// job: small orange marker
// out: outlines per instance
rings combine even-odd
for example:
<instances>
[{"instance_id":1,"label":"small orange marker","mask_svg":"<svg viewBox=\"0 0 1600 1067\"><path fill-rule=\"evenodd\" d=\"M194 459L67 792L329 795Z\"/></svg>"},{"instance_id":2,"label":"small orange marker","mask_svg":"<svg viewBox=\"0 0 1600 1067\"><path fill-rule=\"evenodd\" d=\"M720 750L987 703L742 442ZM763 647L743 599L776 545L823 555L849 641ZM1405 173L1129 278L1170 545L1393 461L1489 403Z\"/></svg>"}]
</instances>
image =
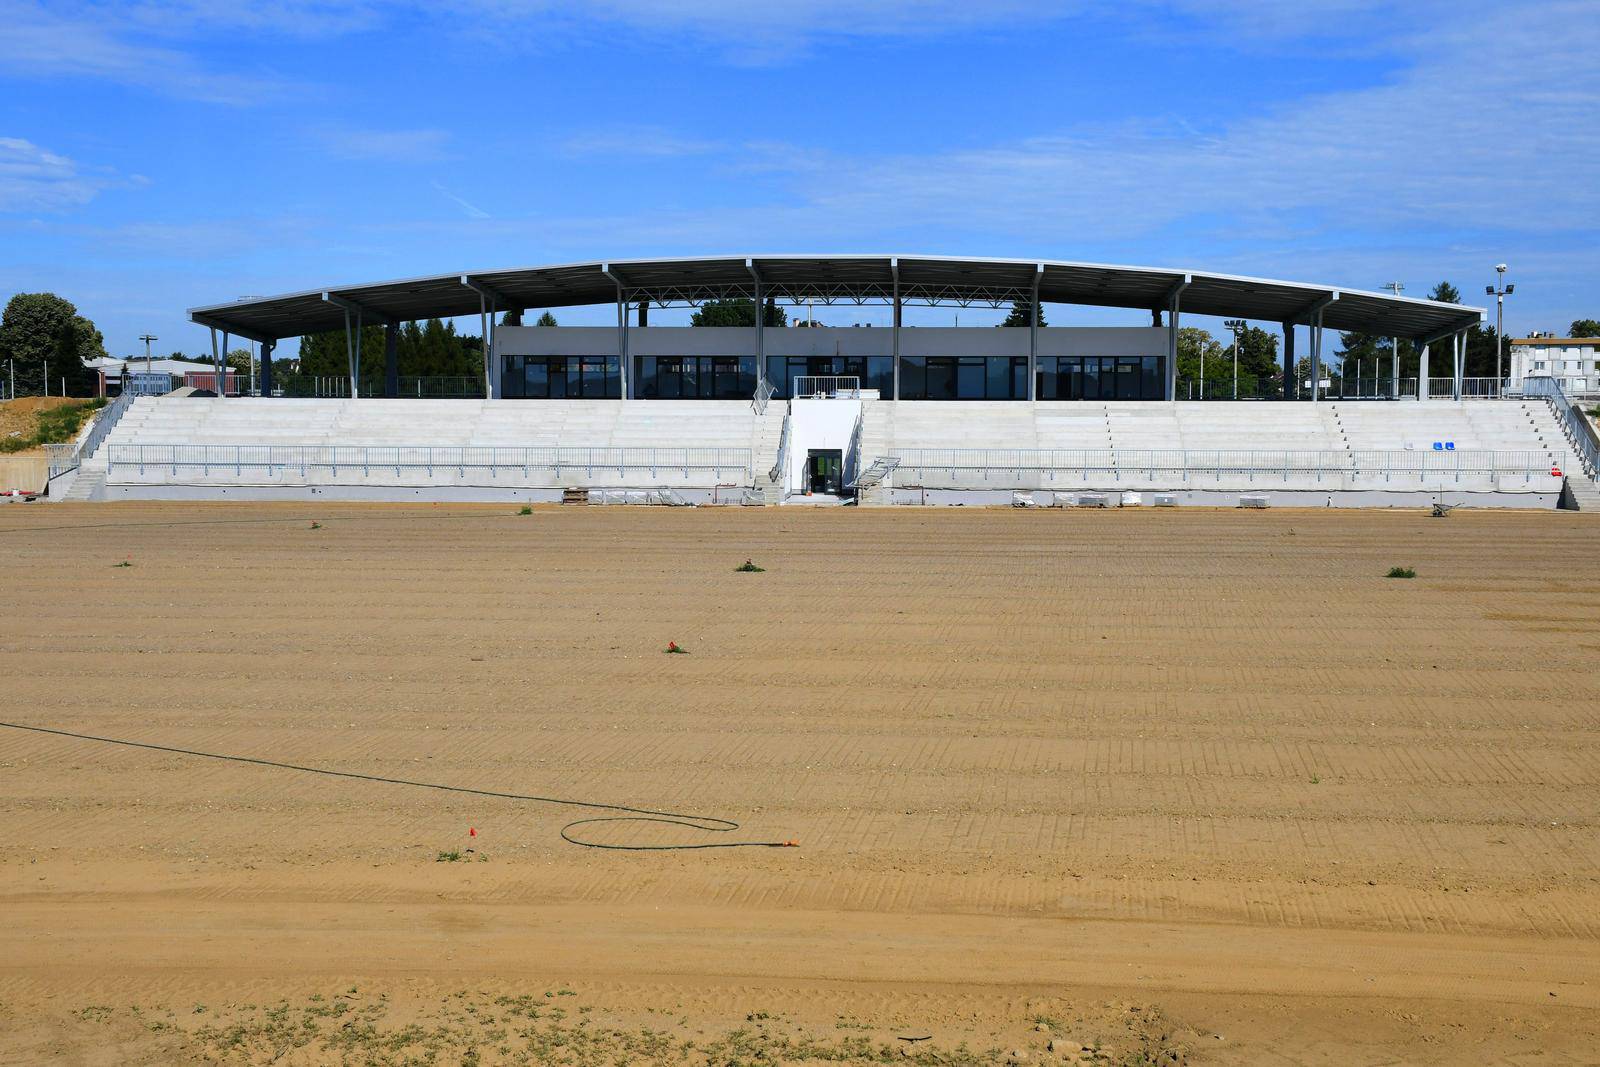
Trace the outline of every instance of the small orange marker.
<instances>
[{"instance_id":1,"label":"small orange marker","mask_svg":"<svg viewBox=\"0 0 1600 1067\"><path fill-rule=\"evenodd\" d=\"M799 840L787 840L783 843L783 847L799 847Z\"/></svg>"},{"instance_id":2,"label":"small orange marker","mask_svg":"<svg viewBox=\"0 0 1600 1067\"><path fill-rule=\"evenodd\" d=\"M477 832L475 828L469 828L469 837L477 837Z\"/></svg>"}]
</instances>

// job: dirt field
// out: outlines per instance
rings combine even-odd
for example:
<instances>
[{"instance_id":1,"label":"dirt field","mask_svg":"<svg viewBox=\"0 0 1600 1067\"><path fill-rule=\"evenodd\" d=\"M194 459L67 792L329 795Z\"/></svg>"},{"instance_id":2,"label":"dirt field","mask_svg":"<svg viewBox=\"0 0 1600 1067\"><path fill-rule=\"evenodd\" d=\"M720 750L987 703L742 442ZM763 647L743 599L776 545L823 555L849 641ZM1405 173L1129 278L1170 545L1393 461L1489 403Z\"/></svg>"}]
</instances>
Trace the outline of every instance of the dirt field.
<instances>
[{"instance_id":1,"label":"dirt field","mask_svg":"<svg viewBox=\"0 0 1600 1067\"><path fill-rule=\"evenodd\" d=\"M360 781L0 730L0 1063L751 1063L849 1061L1345 1064L1600 1063L1600 520L1566 513L1112 512L562 509L237 504L0 507L0 719L367 774L723 816L744 825L723 836L652 824L598 824L577 831L616 844L798 839L800 847L650 853L582 849L557 833L584 810Z\"/></svg>"}]
</instances>

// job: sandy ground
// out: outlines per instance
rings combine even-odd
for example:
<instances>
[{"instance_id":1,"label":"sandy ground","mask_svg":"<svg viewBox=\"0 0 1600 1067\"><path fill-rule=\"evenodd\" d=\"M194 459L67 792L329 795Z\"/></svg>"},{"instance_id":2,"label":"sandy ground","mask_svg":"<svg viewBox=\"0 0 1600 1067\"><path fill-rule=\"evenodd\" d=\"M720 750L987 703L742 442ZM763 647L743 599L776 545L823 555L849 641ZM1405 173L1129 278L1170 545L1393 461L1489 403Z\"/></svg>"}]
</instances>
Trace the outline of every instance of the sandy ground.
<instances>
[{"instance_id":1,"label":"sandy ground","mask_svg":"<svg viewBox=\"0 0 1600 1067\"><path fill-rule=\"evenodd\" d=\"M557 833L582 810L299 773L0 729L0 1063L504 1063L1044 1062L1333 1064L1600 1063L1600 570L1600 520L1566 513L1421 513L549 508L116 504L0 508L0 719L384 776L724 816L744 825L729 836L624 822L579 829L616 844L797 839L801 847L645 853L579 849ZM1383 578L1391 564L1415 567L1414 581Z\"/></svg>"}]
</instances>

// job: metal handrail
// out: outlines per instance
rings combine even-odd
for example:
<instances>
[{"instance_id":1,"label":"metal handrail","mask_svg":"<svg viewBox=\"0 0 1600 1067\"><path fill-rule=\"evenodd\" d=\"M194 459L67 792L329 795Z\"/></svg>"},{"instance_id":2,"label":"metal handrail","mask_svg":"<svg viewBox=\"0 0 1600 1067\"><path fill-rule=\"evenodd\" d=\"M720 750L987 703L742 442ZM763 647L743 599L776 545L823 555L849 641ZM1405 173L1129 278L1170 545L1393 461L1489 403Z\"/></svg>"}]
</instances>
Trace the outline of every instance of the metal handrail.
<instances>
[{"instance_id":1,"label":"metal handrail","mask_svg":"<svg viewBox=\"0 0 1600 1067\"><path fill-rule=\"evenodd\" d=\"M48 466L48 478L53 479L81 466L84 460L93 456L107 436L130 406L135 397L134 393L124 392L98 411L87 431L80 439L67 443L44 445Z\"/></svg>"},{"instance_id":2,"label":"metal handrail","mask_svg":"<svg viewBox=\"0 0 1600 1067\"><path fill-rule=\"evenodd\" d=\"M175 473L181 468L242 475L244 471L313 470L392 470L396 472L443 469L490 471L561 471L565 470L638 471L714 471L720 479L725 473L747 479L752 475L752 452L748 449L712 447L666 448L643 447L601 448L546 446L285 445L251 444L111 444L108 453L108 475L120 468L167 468Z\"/></svg>"},{"instance_id":3,"label":"metal handrail","mask_svg":"<svg viewBox=\"0 0 1600 1067\"><path fill-rule=\"evenodd\" d=\"M137 394L126 393L120 395L103 408L91 424L89 431L78 444L82 458L89 458L93 456L103 441L130 407Z\"/></svg>"},{"instance_id":4,"label":"metal handrail","mask_svg":"<svg viewBox=\"0 0 1600 1067\"><path fill-rule=\"evenodd\" d=\"M80 466L79 454L75 444L56 443L43 445L47 460L47 478L52 480Z\"/></svg>"},{"instance_id":5,"label":"metal handrail","mask_svg":"<svg viewBox=\"0 0 1600 1067\"><path fill-rule=\"evenodd\" d=\"M865 404L858 412L854 423L846 457L845 470L849 472L845 480L847 485L853 485L862 470L862 443L864 435Z\"/></svg>"},{"instance_id":6,"label":"metal handrail","mask_svg":"<svg viewBox=\"0 0 1600 1067\"><path fill-rule=\"evenodd\" d=\"M752 399L754 410L759 415L765 415L770 399L776 394L776 389L769 380L763 380L758 385Z\"/></svg>"},{"instance_id":7,"label":"metal handrail","mask_svg":"<svg viewBox=\"0 0 1600 1067\"><path fill-rule=\"evenodd\" d=\"M860 376L796 376L793 381L794 386L791 396L798 399L826 398L835 399L859 399L861 393Z\"/></svg>"},{"instance_id":8,"label":"metal handrail","mask_svg":"<svg viewBox=\"0 0 1600 1067\"><path fill-rule=\"evenodd\" d=\"M786 411L782 426L776 463L769 473L769 483L787 485L787 469L790 440L792 409Z\"/></svg>"},{"instance_id":9,"label":"metal handrail","mask_svg":"<svg viewBox=\"0 0 1600 1067\"><path fill-rule=\"evenodd\" d=\"M1429 450L1298 451L1230 450L1028 449L908 449L900 451L900 470L1085 472L1134 473L1155 471L1201 473L1438 474L1467 473L1549 475L1552 469L1547 451Z\"/></svg>"},{"instance_id":10,"label":"metal handrail","mask_svg":"<svg viewBox=\"0 0 1600 1067\"><path fill-rule=\"evenodd\" d=\"M1574 449L1581 467L1590 478L1600 477L1600 444L1586 418L1570 401L1562 389L1557 378L1529 376L1523 379L1522 393L1528 397L1541 397L1549 403L1567 439Z\"/></svg>"}]
</instances>

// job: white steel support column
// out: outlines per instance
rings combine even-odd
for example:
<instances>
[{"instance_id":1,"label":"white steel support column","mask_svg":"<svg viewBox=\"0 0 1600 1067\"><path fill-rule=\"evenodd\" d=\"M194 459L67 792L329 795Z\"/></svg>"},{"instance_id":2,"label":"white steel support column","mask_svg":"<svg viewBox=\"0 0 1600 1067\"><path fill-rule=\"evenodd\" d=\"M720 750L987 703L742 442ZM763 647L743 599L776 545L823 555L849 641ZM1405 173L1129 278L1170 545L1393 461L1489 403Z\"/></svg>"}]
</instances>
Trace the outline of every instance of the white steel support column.
<instances>
[{"instance_id":1,"label":"white steel support column","mask_svg":"<svg viewBox=\"0 0 1600 1067\"><path fill-rule=\"evenodd\" d=\"M624 291L619 284L617 302L617 349L620 369L621 365L627 361L629 336L627 316L627 303Z\"/></svg>"},{"instance_id":2,"label":"white steel support column","mask_svg":"<svg viewBox=\"0 0 1600 1067\"><path fill-rule=\"evenodd\" d=\"M497 337L498 321L498 301L494 295L490 295L488 300L489 308L486 346L489 354L485 393L486 399L494 399L496 391L495 387L498 374L496 364L498 357Z\"/></svg>"},{"instance_id":3,"label":"white steel support column","mask_svg":"<svg viewBox=\"0 0 1600 1067\"><path fill-rule=\"evenodd\" d=\"M1311 400L1317 403L1320 399L1321 356L1323 337L1323 311L1319 308L1315 313L1311 328Z\"/></svg>"},{"instance_id":4,"label":"white steel support column","mask_svg":"<svg viewBox=\"0 0 1600 1067\"><path fill-rule=\"evenodd\" d=\"M1166 397L1167 401L1176 401L1178 338L1181 293L1191 283L1192 277L1187 274L1169 290L1167 302L1168 324L1168 338L1166 368L1165 367Z\"/></svg>"},{"instance_id":5,"label":"white steel support column","mask_svg":"<svg viewBox=\"0 0 1600 1067\"><path fill-rule=\"evenodd\" d=\"M617 292L618 326L617 350L619 365L619 391L621 400L633 399L630 387L630 338L628 326L628 293L621 277L611 268L610 264L602 264L601 271L615 285Z\"/></svg>"},{"instance_id":6,"label":"white steel support column","mask_svg":"<svg viewBox=\"0 0 1600 1067\"><path fill-rule=\"evenodd\" d=\"M218 372L217 387L216 391L219 399L226 398L226 375L230 335L229 331L223 330L221 340L221 349L222 359Z\"/></svg>"},{"instance_id":7,"label":"white steel support column","mask_svg":"<svg viewBox=\"0 0 1600 1067\"><path fill-rule=\"evenodd\" d=\"M762 279L753 259L746 259L746 266L753 280L753 286L755 317L755 353L758 365L758 387L768 380L767 363L765 354L763 290Z\"/></svg>"},{"instance_id":8,"label":"white steel support column","mask_svg":"<svg viewBox=\"0 0 1600 1067\"><path fill-rule=\"evenodd\" d=\"M892 380L892 399L898 402L900 395L902 306L900 296L900 281L897 259L891 259L890 266L893 280L892 315L892 349L893 353Z\"/></svg>"},{"instance_id":9,"label":"white steel support column","mask_svg":"<svg viewBox=\"0 0 1600 1067\"><path fill-rule=\"evenodd\" d=\"M1452 377L1452 385L1453 399L1459 402L1462 398L1463 384L1463 368L1464 362L1465 338L1462 333L1452 335L1453 368Z\"/></svg>"},{"instance_id":10,"label":"white steel support column","mask_svg":"<svg viewBox=\"0 0 1600 1067\"><path fill-rule=\"evenodd\" d=\"M1391 399L1398 399L1400 395L1400 368L1398 356L1398 337L1391 338L1391 378Z\"/></svg>"},{"instance_id":11,"label":"white steel support column","mask_svg":"<svg viewBox=\"0 0 1600 1067\"><path fill-rule=\"evenodd\" d=\"M1043 264L1037 264L1032 286L1032 292L1029 333L1028 380L1028 400L1037 402L1038 356L1038 332L1040 319L1039 294L1044 268Z\"/></svg>"},{"instance_id":12,"label":"white steel support column","mask_svg":"<svg viewBox=\"0 0 1600 1067\"><path fill-rule=\"evenodd\" d=\"M214 370L219 361L218 352L218 330L214 327L210 327L210 333L211 345L212 349ZM45 395L48 395L48 373L46 368L45 385Z\"/></svg>"},{"instance_id":13,"label":"white steel support column","mask_svg":"<svg viewBox=\"0 0 1600 1067\"><path fill-rule=\"evenodd\" d=\"M354 330L352 334L352 311L348 308L343 309L347 344L347 366L350 383L350 398L356 400L359 396L359 384L360 336L362 326L362 317L359 311L354 313Z\"/></svg>"},{"instance_id":14,"label":"white steel support column","mask_svg":"<svg viewBox=\"0 0 1600 1067\"><path fill-rule=\"evenodd\" d=\"M1418 401L1424 401L1429 399L1429 368L1430 346L1428 342L1422 342L1419 360L1418 383Z\"/></svg>"},{"instance_id":15,"label":"white steel support column","mask_svg":"<svg viewBox=\"0 0 1600 1067\"><path fill-rule=\"evenodd\" d=\"M489 311L487 295L480 290L478 295L480 299L480 334L482 363L485 385L485 398L493 397L491 361L492 357L489 338Z\"/></svg>"}]
</instances>

